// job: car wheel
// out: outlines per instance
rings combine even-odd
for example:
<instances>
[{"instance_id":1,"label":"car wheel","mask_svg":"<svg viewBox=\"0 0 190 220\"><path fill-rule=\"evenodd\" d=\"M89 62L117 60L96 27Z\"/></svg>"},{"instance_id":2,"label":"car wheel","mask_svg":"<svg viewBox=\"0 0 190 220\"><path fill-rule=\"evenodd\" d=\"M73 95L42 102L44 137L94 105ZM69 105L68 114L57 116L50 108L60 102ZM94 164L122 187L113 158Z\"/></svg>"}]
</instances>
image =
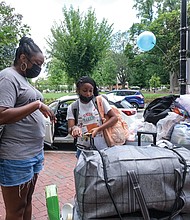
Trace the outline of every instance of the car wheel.
<instances>
[{"instance_id":1,"label":"car wheel","mask_svg":"<svg viewBox=\"0 0 190 220\"><path fill-rule=\"evenodd\" d=\"M135 108L136 108L137 111L138 109L138 104L136 103L129 103Z\"/></svg>"}]
</instances>

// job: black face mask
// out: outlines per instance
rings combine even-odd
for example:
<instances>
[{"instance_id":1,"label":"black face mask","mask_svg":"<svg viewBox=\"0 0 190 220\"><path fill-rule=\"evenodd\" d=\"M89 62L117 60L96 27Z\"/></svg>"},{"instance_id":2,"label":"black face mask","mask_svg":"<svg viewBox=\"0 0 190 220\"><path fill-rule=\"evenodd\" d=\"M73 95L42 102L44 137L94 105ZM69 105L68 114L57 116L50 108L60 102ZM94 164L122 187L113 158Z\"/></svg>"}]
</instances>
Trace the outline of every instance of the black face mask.
<instances>
[{"instance_id":1,"label":"black face mask","mask_svg":"<svg viewBox=\"0 0 190 220\"><path fill-rule=\"evenodd\" d=\"M89 97L84 96L80 95L79 96L80 100L85 103L88 103L93 99L94 95L93 95Z\"/></svg>"},{"instance_id":2,"label":"black face mask","mask_svg":"<svg viewBox=\"0 0 190 220\"><path fill-rule=\"evenodd\" d=\"M37 77L40 73L41 71L41 67L37 66L39 65L33 64L31 68L30 69L26 69L26 74L24 75L28 78L33 78Z\"/></svg>"}]
</instances>

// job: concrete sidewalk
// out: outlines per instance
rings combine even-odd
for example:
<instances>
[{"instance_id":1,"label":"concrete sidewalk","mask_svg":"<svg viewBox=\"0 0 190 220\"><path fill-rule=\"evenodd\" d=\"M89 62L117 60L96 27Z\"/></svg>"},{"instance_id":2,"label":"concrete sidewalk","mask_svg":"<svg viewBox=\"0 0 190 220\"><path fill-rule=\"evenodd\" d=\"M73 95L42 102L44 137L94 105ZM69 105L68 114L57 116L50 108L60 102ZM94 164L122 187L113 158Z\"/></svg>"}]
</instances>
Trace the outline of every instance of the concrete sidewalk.
<instances>
[{"instance_id":1,"label":"concrete sidewalk","mask_svg":"<svg viewBox=\"0 0 190 220\"><path fill-rule=\"evenodd\" d=\"M60 208L60 211L64 204L68 202L73 204L74 197L75 193L74 178L73 171L77 160L75 156L75 152L55 151L45 151L45 163L44 170L40 173L36 187L33 197L33 220L48 220L46 205L45 192L45 187L48 185L55 184L57 185ZM5 210L1 190L0 191L0 220L5 220Z\"/></svg>"}]
</instances>

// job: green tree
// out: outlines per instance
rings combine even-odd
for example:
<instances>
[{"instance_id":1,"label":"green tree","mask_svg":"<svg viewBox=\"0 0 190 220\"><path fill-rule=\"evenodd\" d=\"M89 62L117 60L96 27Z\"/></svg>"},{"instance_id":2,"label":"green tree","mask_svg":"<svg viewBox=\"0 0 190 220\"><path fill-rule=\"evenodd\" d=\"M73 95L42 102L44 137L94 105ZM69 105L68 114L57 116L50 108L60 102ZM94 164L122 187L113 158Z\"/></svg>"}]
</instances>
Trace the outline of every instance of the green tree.
<instances>
[{"instance_id":1,"label":"green tree","mask_svg":"<svg viewBox=\"0 0 190 220\"><path fill-rule=\"evenodd\" d=\"M97 68L98 64L105 56L107 51L110 46L110 42L112 30L112 24L110 27L105 19L100 23L98 23L96 18L95 13L92 9L89 9L86 15L82 15L79 10L74 10L72 5L68 11L65 6L63 9L64 21L62 21L60 25L56 24L54 26L51 30L52 34L52 39L49 39L48 42L50 49L48 52L51 57L55 57L57 59L61 62L63 62L64 70L68 76L69 79L73 79L75 82L80 76L87 75L92 76L93 72Z\"/></svg>"},{"instance_id":2,"label":"green tree","mask_svg":"<svg viewBox=\"0 0 190 220\"><path fill-rule=\"evenodd\" d=\"M129 40L129 34L127 32L123 32L119 31L115 33L112 36L112 40L111 47L112 51L119 53L123 53L123 52L125 49L125 47Z\"/></svg>"},{"instance_id":3,"label":"green tree","mask_svg":"<svg viewBox=\"0 0 190 220\"><path fill-rule=\"evenodd\" d=\"M64 69L62 64L63 63L58 60L59 59L54 58L47 64L48 74L48 79L49 85L57 91L57 90L61 90L61 89L60 85L61 86L65 85L69 81L66 74L65 75Z\"/></svg>"},{"instance_id":4,"label":"green tree","mask_svg":"<svg viewBox=\"0 0 190 220\"><path fill-rule=\"evenodd\" d=\"M42 92L45 90L47 90L51 89L49 85L49 83L48 79L46 79L39 77L35 82L31 82L32 85L36 87L36 88Z\"/></svg>"},{"instance_id":5,"label":"green tree","mask_svg":"<svg viewBox=\"0 0 190 220\"><path fill-rule=\"evenodd\" d=\"M175 10L179 10L180 8L180 4L181 0L134 0L135 3L133 7L138 11L137 15L140 19L141 17L141 23L145 23L146 24L150 23L158 17L158 15L162 14L166 12L171 12Z\"/></svg>"},{"instance_id":6,"label":"green tree","mask_svg":"<svg viewBox=\"0 0 190 220\"><path fill-rule=\"evenodd\" d=\"M148 85L148 78L150 79L153 74L159 75L162 84L166 84L170 83L170 92L174 92L174 87L178 86L179 66L179 49L180 37L179 33L180 21L180 9L179 11L180 1L178 0L148 0L144 1L140 0L135 0L136 4L134 6L139 12L138 14L141 19L141 23L137 23L133 25L129 31L130 35L130 39L135 48L134 50L136 54L134 57L134 64L138 60L138 65L134 68L136 71L133 75L141 73L142 75L143 73L146 84L146 88ZM156 37L157 42L155 47L150 51L142 53L138 49L136 45L136 40L131 39L137 39L137 37L143 30L148 30L154 33ZM137 78L135 75L132 79ZM151 15L148 19L147 15Z\"/></svg>"},{"instance_id":7,"label":"green tree","mask_svg":"<svg viewBox=\"0 0 190 220\"><path fill-rule=\"evenodd\" d=\"M182 0L158 0L156 1L160 2L160 6L161 6L158 10L158 14L161 14L165 12L170 12L175 11L180 9L181 1Z\"/></svg>"},{"instance_id":8,"label":"green tree","mask_svg":"<svg viewBox=\"0 0 190 220\"><path fill-rule=\"evenodd\" d=\"M139 18L141 18L141 22L144 23L149 23L153 21L154 17L154 6L157 7L153 4L155 4L155 0L145 0L147 1L141 0L134 0L135 3L133 7L138 11L137 16Z\"/></svg>"},{"instance_id":9,"label":"green tree","mask_svg":"<svg viewBox=\"0 0 190 220\"><path fill-rule=\"evenodd\" d=\"M155 75L156 74L152 75L151 79L149 81L150 87L154 88L154 92L155 90L155 89L161 86L160 77Z\"/></svg>"},{"instance_id":10,"label":"green tree","mask_svg":"<svg viewBox=\"0 0 190 220\"><path fill-rule=\"evenodd\" d=\"M25 24L22 24L22 20L23 16L19 14L15 14L14 11L15 9L10 7L10 6L5 4L5 2L1 1L3 2L0 2L0 49L0 70L10 65L13 60L14 56L15 49L18 43L18 40L24 35L28 34L30 30L29 26Z\"/></svg>"},{"instance_id":11,"label":"green tree","mask_svg":"<svg viewBox=\"0 0 190 220\"><path fill-rule=\"evenodd\" d=\"M124 88L125 88L126 83L128 82L130 70L128 64L128 60L125 54L123 53L115 53L114 58L114 62L116 66L117 78L120 83L121 83L123 89Z\"/></svg>"},{"instance_id":12,"label":"green tree","mask_svg":"<svg viewBox=\"0 0 190 220\"><path fill-rule=\"evenodd\" d=\"M179 76L180 64L179 60L180 40L180 35L179 31L180 23L180 13L178 9L177 11L167 12L163 14L159 15L158 19L154 21L151 25L151 29L155 31L154 32L157 37L157 47L151 52L163 58L160 61L164 67L164 72L165 74L161 76L163 78L161 79L167 78L170 83L170 92L174 92L175 87L179 86L178 80Z\"/></svg>"},{"instance_id":13,"label":"green tree","mask_svg":"<svg viewBox=\"0 0 190 220\"><path fill-rule=\"evenodd\" d=\"M109 86L110 88L114 85L115 85L117 81L117 77L116 66L114 62L113 56L113 52L112 51L108 51L105 58L99 63L98 67L94 73L93 72L93 77L95 81L96 81L98 86L101 87Z\"/></svg>"},{"instance_id":14,"label":"green tree","mask_svg":"<svg viewBox=\"0 0 190 220\"><path fill-rule=\"evenodd\" d=\"M128 64L131 54L128 54L124 52L129 50L124 48L130 47L129 46L128 40L129 41L128 33L126 32L121 32L119 31L112 36L112 45L113 55L112 55L114 63L115 63L116 69L117 82L121 83L123 89L124 88L125 88L126 83L128 82L130 73L130 69ZM128 56L125 55L127 54Z\"/></svg>"}]
</instances>

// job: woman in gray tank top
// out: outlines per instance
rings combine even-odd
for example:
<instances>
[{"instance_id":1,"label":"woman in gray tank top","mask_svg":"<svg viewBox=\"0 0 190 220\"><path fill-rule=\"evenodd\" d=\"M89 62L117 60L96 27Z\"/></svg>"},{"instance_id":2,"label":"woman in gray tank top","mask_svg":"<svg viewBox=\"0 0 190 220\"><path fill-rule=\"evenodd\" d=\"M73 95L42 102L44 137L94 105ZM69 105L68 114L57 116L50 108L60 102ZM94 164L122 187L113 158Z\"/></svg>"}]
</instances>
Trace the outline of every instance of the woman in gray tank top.
<instances>
[{"instance_id":1,"label":"woman in gray tank top","mask_svg":"<svg viewBox=\"0 0 190 220\"><path fill-rule=\"evenodd\" d=\"M4 127L3 134L0 139L0 183L4 200L6 211L6 220L16 220L20 219L27 220L31 220L32 212L32 197L39 172L42 170L44 157L43 150L43 142L45 131L45 125L44 116L50 118L53 122L55 119L54 115L50 109L42 102L43 98L42 94L28 82L28 78L32 78L37 77L40 73L42 64L44 63L44 57L42 52L32 39L27 37L22 37L19 46L16 51L14 65L5 69L0 72L0 125L5 125Z\"/></svg>"}]
</instances>

